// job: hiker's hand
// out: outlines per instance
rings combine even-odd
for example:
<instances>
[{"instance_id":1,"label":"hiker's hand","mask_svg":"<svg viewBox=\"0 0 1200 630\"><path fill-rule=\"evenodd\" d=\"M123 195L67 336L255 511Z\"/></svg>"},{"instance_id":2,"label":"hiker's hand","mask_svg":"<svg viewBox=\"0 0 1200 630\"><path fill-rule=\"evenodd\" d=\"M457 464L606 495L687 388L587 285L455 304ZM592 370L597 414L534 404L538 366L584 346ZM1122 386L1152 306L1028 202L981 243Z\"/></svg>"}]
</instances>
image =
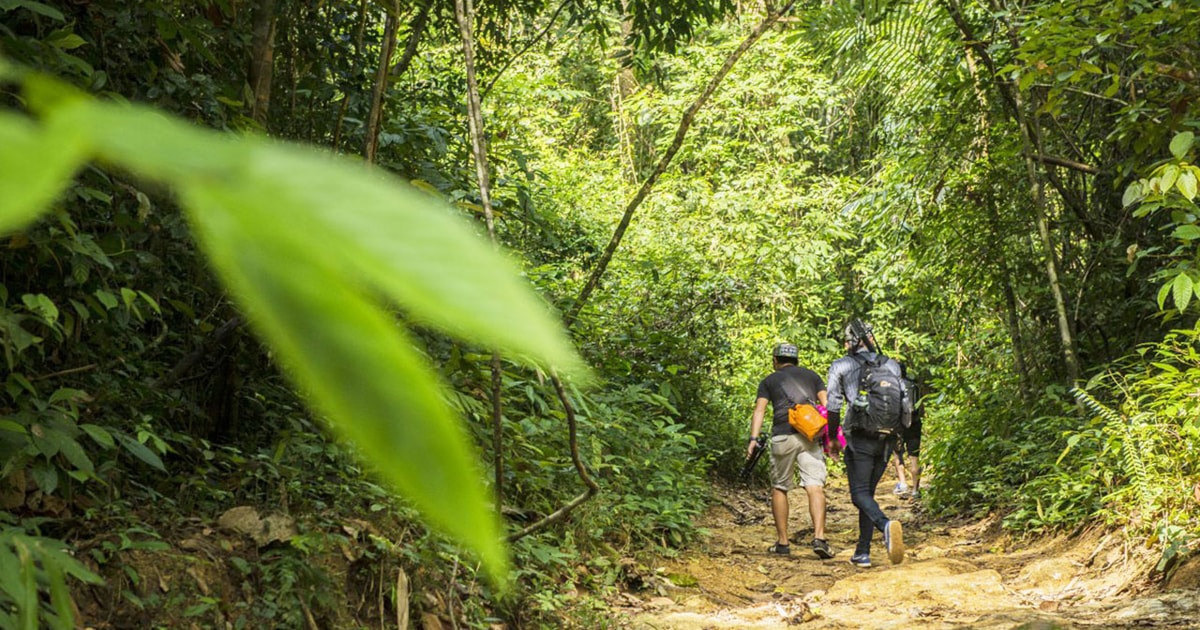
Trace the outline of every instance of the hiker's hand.
<instances>
[{"instance_id":1,"label":"hiker's hand","mask_svg":"<svg viewBox=\"0 0 1200 630\"><path fill-rule=\"evenodd\" d=\"M755 439L751 439L748 445L746 455L747 460L752 456L757 445L757 441Z\"/></svg>"}]
</instances>

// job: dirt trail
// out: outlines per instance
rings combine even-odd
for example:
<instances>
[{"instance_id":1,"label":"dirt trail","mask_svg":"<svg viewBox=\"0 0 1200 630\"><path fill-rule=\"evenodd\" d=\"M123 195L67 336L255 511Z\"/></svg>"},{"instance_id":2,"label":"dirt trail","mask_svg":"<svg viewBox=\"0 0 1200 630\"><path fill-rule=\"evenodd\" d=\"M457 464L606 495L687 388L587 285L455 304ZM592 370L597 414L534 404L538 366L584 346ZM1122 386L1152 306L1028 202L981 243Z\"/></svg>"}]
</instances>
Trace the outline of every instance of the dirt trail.
<instances>
[{"instance_id":1,"label":"dirt trail","mask_svg":"<svg viewBox=\"0 0 1200 630\"><path fill-rule=\"evenodd\" d=\"M1200 627L1200 583L1194 562L1181 581L1190 588L1148 592L1143 569L1115 535L1014 542L1001 534L994 520L949 522L925 517L920 503L894 496L891 475L882 480L877 497L888 516L902 521L909 555L901 565L890 565L878 536L872 548L873 569L859 569L848 563L857 534L857 513L851 504L842 471L831 469L827 537L837 556L823 562L810 551L812 532L803 491L791 491L792 556L778 557L764 552L775 538L765 487L720 488L718 501L700 523L712 534L702 543L675 558L663 558L634 570L643 590L622 594L616 604L621 626L638 629L776 628L802 624L806 628L971 628Z\"/></svg>"}]
</instances>

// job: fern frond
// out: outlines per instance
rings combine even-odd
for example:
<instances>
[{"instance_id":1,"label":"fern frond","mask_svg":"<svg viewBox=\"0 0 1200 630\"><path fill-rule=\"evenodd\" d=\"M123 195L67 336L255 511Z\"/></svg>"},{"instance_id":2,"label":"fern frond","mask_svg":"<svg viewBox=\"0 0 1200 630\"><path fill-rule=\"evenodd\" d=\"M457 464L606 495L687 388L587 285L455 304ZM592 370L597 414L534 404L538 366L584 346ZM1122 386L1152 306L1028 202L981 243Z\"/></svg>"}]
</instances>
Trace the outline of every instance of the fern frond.
<instances>
[{"instance_id":1,"label":"fern frond","mask_svg":"<svg viewBox=\"0 0 1200 630\"><path fill-rule=\"evenodd\" d=\"M1135 427L1131 426L1123 436L1122 447L1122 458L1123 470L1129 483L1134 489L1141 502L1142 510L1148 512L1154 509L1154 494L1147 465L1141 449L1141 440L1137 438Z\"/></svg>"},{"instance_id":2,"label":"fern frond","mask_svg":"<svg viewBox=\"0 0 1200 630\"><path fill-rule=\"evenodd\" d=\"M1101 403L1084 390L1077 387L1072 387L1070 391L1076 400L1096 416L1100 418L1110 425L1123 423L1124 419L1121 414Z\"/></svg>"},{"instance_id":3,"label":"fern frond","mask_svg":"<svg viewBox=\"0 0 1200 630\"><path fill-rule=\"evenodd\" d=\"M1104 421L1106 432L1115 436L1119 440L1122 471L1125 477L1139 499L1143 510L1150 511L1154 506L1154 494L1150 480L1150 474L1141 447L1143 441L1138 436L1145 428L1144 414L1138 414L1131 419L1098 401L1083 389L1072 387L1071 392L1075 399L1094 415Z\"/></svg>"}]
</instances>

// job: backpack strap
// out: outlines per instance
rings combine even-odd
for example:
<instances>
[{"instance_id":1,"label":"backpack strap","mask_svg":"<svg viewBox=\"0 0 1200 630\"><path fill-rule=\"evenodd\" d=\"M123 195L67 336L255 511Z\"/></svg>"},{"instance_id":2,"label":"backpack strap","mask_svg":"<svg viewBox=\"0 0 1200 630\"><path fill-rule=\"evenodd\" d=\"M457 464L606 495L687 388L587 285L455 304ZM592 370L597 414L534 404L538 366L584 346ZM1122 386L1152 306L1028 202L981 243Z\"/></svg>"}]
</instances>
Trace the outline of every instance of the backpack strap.
<instances>
[{"instance_id":1,"label":"backpack strap","mask_svg":"<svg viewBox=\"0 0 1200 630\"><path fill-rule=\"evenodd\" d=\"M809 404L815 406L815 402L812 396L806 392L797 379L788 374L784 373L784 377L781 383L781 387L785 395L793 407L799 404ZM800 390L801 396L797 397L792 395L794 390ZM797 398L803 399L804 403L797 402ZM792 388L787 387L791 384Z\"/></svg>"},{"instance_id":2,"label":"backpack strap","mask_svg":"<svg viewBox=\"0 0 1200 630\"><path fill-rule=\"evenodd\" d=\"M877 352L875 362L865 356L861 356L857 351L851 357L858 363L859 371L858 381L856 393L862 390L868 367L877 367L884 363L878 360L882 357L885 362L887 357Z\"/></svg>"}]
</instances>

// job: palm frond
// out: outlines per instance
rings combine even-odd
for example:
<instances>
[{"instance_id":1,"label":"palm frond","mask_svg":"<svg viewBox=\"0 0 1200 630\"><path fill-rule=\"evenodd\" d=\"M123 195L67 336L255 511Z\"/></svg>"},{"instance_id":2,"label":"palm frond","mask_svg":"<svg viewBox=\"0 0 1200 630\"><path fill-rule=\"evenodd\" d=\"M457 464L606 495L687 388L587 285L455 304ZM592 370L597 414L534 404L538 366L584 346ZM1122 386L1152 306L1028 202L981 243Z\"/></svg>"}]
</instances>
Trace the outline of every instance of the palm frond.
<instances>
[{"instance_id":1,"label":"palm frond","mask_svg":"<svg viewBox=\"0 0 1200 630\"><path fill-rule=\"evenodd\" d=\"M820 51L830 58L842 83L854 92L876 92L892 105L904 103L911 108L922 108L937 99L939 82L957 60L958 47L950 21L929 0L883 0L869 1L839 0L807 16L806 27L821 37Z\"/></svg>"}]
</instances>

